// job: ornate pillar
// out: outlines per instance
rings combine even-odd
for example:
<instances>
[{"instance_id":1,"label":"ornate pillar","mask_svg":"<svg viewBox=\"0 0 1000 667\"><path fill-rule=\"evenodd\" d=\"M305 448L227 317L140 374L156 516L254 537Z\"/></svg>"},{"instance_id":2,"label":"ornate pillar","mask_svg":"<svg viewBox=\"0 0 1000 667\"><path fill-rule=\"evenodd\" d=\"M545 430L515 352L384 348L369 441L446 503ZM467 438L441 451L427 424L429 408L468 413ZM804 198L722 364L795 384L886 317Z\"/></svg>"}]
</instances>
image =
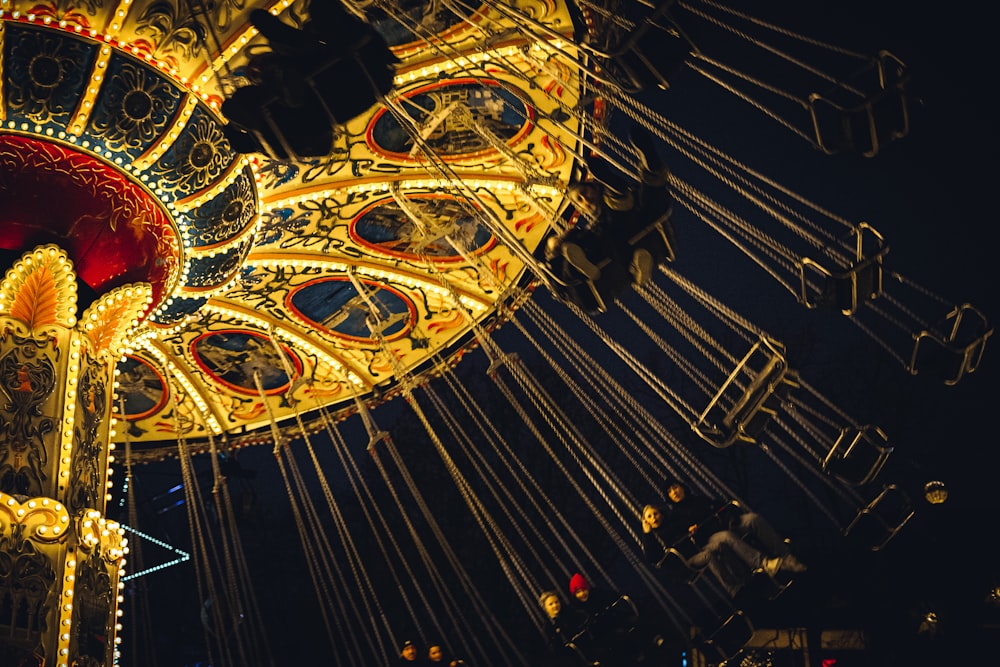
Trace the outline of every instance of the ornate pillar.
<instances>
[{"instance_id":1,"label":"ornate pillar","mask_svg":"<svg viewBox=\"0 0 1000 667\"><path fill-rule=\"evenodd\" d=\"M77 280L69 256L56 245L44 245L27 252L8 270L0 286L0 665L14 667L95 667L113 664L117 641L121 578L128 550L121 526L104 518L114 458L112 406L115 371L126 338L150 308L152 289L147 283L125 284L99 296L77 320Z\"/></svg>"}]
</instances>

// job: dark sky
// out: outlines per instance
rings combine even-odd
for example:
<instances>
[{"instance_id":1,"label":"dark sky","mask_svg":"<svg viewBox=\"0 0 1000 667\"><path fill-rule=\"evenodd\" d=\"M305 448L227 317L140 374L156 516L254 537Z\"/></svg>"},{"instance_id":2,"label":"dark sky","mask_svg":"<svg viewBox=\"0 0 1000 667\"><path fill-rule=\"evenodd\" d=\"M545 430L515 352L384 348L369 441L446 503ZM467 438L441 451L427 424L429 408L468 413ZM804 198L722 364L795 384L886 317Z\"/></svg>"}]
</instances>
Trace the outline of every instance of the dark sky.
<instances>
[{"instance_id":1,"label":"dark sky","mask_svg":"<svg viewBox=\"0 0 1000 667\"><path fill-rule=\"evenodd\" d=\"M682 255L677 267L735 309L784 340L810 380L857 417L883 426L896 448L889 471L910 486L941 478L951 491L947 504L932 511L928 508L881 553L865 553L812 537L810 531L830 532L761 490L752 467L733 474L750 476L747 486L776 522L801 540L812 571L772 604L759 610L758 625L809 620L846 626L858 623L874 631L880 665L963 664L959 661L935 662L944 654L972 657L977 646L996 645L995 610L984 603L986 592L1000 580L992 550L1000 505L994 495L998 442L991 418L997 370L995 350L988 347L981 370L951 387L903 371L860 332L830 313L807 310L758 275L753 264L706 237L695 222L677 213L675 220ZM889 240L888 266L956 303L971 302L989 314L999 313L992 267L995 253L986 235L995 222L997 132L988 93L995 60L978 5L923 10L905 2L781 2L760 3L760 12L829 41L891 50L911 67L915 95L910 136L890 144L875 158L842 155L824 156L725 96L688 76L656 101L661 112L784 183L852 220L867 220ZM293 573L302 570L296 535L279 530L275 522L288 525L285 494L268 446L244 451L239 460L254 478L233 480L237 492L248 499L248 522L257 532L246 540L254 563L273 567L259 575L266 614L278 614L271 644L277 655L310 661L330 649L311 625L298 626L293 619L301 609L316 613L309 586ZM160 665L194 665L200 628L193 591L193 569L187 564L149 576L148 585L165 601L156 608L174 615L170 623L157 616ZM137 467L137 490L145 531L179 546L189 543L183 508L166 509L179 494L163 495L180 480L175 462ZM405 440L421 430L399 401L373 412L379 425ZM459 375L488 405L499 402L483 375L482 355L478 351L459 367ZM916 622L928 609L940 613L943 640L930 645L916 639ZM501 600L504 584L484 574L481 592ZM571 327L572 313L540 294L550 311ZM524 342L502 328L497 337L511 351ZM127 610L124 642L134 637ZM358 424L348 423L348 431L360 436ZM737 463L722 466L731 473Z\"/></svg>"}]
</instances>

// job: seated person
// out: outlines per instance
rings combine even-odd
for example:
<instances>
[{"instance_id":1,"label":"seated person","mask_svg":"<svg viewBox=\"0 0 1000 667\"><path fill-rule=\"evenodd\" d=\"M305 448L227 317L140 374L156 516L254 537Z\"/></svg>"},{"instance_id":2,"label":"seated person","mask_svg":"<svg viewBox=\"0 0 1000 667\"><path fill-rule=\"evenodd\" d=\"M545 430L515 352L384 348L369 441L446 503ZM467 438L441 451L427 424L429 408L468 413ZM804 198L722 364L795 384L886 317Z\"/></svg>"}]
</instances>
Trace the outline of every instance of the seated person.
<instances>
[{"instance_id":1,"label":"seated person","mask_svg":"<svg viewBox=\"0 0 1000 667\"><path fill-rule=\"evenodd\" d=\"M400 653L397 660L397 663L402 666L408 665L413 666L419 664L418 654L419 652L416 644L410 640L406 640L400 648Z\"/></svg>"},{"instance_id":2,"label":"seated person","mask_svg":"<svg viewBox=\"0 0 1000 667\"><path fill-rule=\"evenodd\" d=\"M456 667L461 662L457 659L449 657L445 647L440 643L436 642L432 642L427 645L425 664L431 667L438 665L442 667Z\"/></svg>"},{"instance_id":3,"label":"seated person","mask_svg":"<svg viewBox=\"0 0 1000 667\"><path fill-rule=\"evenodd\" d=\"M542 593L539 597L539 602L549 619L546 636L547 641L546 652L548 661L544 663L560 667L580 664L582 653L576 642L585 634L587 627L587 617L581 612L571 607L564 607L556 591L550 590Z\"/></svg>"},{"instance_id":4,"label":"seated person","mask_svg":"<svg viewBox=\"0 0 1000 667\"><path fill-rule=\"evenodd\" d=\"M573 227L560 236L549 238L546 243L545 260L559 283L560 296L574 303L590 313L605 312L607 306L628 283L628 275L618 262L609 257L599 265L590 260L605 252L608 246L603 234L587 227Z\"/></svg>"},{"instance_id":5,"label":"seated person","mask_svg":"<svg viewBox=\"0 0 1000 667\"><path fill-rule=\"evenodd\" d=\"M683 528L693 540L698 541L702 521L708 520L708 533L718 530L730 530L743 539L749 541L770 556L782 558L781 569L793 572L803 572L807 569L790 551L788 545L777 533L768 521L758 513L743 509L738 503L719 504L706 497L689 493L685 485L678 481L673 481L667 486L666 493L669 502L667 508L669 515L668 521L679 531Z\"/></svg>"},{"instance_id":6,"label":"seated person","mask_svg":"<svg viewBox=\"0 0 1000 667\"><path fill-rule=\"evenodd\" d=\"M546 247L546 259L556 277L567 287L565 296L590 312L601 312L630 284L641 285L650 279L656 266L674 258L673 230L669 220L672 210L672 201L666 188L669 172L657 154L652 136L636 125L630 132L630 141L641 163L641 183L626 185L611 166L600 160L593 161L589 166L593 180L574 184L566 194L585 223L579 223L562 235L550 239Z\"/></svg>"},{"instance_id":7,"label":"seated person","mask_svg":"<svg viewBox=\"0 0 1000 667\"><path fill-rule=\"evenodd\" d=\"M682 68L689 55L695 51L695 47L676 24L669 12L676 0L663 0L660 4L632 30L611 55L613 64L612 70L621 70L624 78L623 87L631 93L653 88L668 89L671 81Z\"/></svg>"},{"instance_id":8,"label":"seated person","mask_svg":"<svg viewBox=\"0 0 1000 667\"><path fill-rule=\"evenodd\" d=\"M234 150L243 153L261 152L275 159L289 159L289 150L299 157L322 157L332 152L334 125L346 123L375 104L378 94L385 94L392 88L397 60L380 34L366 22L350 13L339 3L313 2L310 6L310 17L301 30L289 25L263 9L252 10L250 17L252 23L268 41L272 50L252 56L246 68L250 85L240 87L223 102L221 110L229 121L224 130Z\"/></svg>"},{"instance_id":9,"label":"seated person","mask_svg":"<svg viewBox=\"0 0 1000 667\"><path fill-rule=\"evenodd\" d=\"M673 260L675 242L670 218L672 214L673 202L667 189L670 173L668 168L658 154L653 136L639 125L633 125L629 131L629 142L639 161L639 181L623 181L621 173L604 161L598 160L592 161L588 166L592 176L603 188L603 199L610 221L610 227L618 233L633 254L640 249L646 250L652 258L652 267ZM634 274L636 284L642 284L648 276L642 277Z\"/></svg>"},{"instance_id":10,"label":"seated person","mask_svg":"<svg viewBox=\"0 0 1000 667\"><path fill-rule=\"evenodd\" d=\"M599 660L602 665L623 664L634 664L642 653L641 641L633 633L637 626L638 616L636 609L627 597L602 588L593 588L582 574L576 572L569 581L569 589L572 596L571 604L587 616L587 631L590 639L588 656Z\"/></svg>"},{"instance_id":11,"label":"seated person","mask_svg":"<svg viewBox=\"0 0 1000 667\"><path fill-rule=\"evenodd\" d=\"M731 527L712 525L711 519L721 507L700 496L689 496L679 483L668 488L670 503L665 511L659 505L651 504L644 507L642 514L642 549L645 560L656 567L671 547L679 546L682 553L693 550L691 555L685 556L688 566L696 570L709 569L731 596L735 596L747 582L753 573L760 570L772 577L780 571L801 572L806 568L790 554L787 546L762 517L753 513L738 513ZM703 527L701 522L707 522L709 527Z\"/></svg>"}]
</instances>

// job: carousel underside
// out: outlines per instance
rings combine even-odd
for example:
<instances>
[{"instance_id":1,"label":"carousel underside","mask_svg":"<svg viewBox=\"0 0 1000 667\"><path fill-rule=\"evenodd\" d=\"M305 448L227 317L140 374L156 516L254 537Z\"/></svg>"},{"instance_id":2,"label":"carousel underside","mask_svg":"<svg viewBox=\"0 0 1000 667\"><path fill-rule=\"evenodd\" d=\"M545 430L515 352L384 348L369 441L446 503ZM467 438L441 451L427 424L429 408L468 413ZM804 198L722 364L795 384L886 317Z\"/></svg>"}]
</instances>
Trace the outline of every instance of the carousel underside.
<instances>
[{"instance_id":1,"label":"carousel underside","mask_svg":"<svg viewBox=\"0 0 1000 667\"><path fill-rule=\"evenodd\" d=\"M117 438L129 441L136 459L165 456L182 437L198 447L223 434L234 447L271 440L271 423L282 427L322 406L340 417L355 411L359 400L384 400L446 359L456 359L475 327L491 327L502 309L526 297L526 264L564 209L563 195L580 153L580 123L569 116L553 123L553 111L578 105L582 83L570 62L573 24L563 4L527 3L517 9L547 29L547 40L528 39L497 11L482 6L466 16L413 3L393 18L372 7L374 21L398 58L392 109L378 102L338 129L330 155L298 162L235 153L224 136L220 103L245 81L249 56L267 47L242 3L113 3L69 8L60 3L3 2L0 154L4 163L0 247L12 257L50 243L66 249L83 287L99 294L124 283L145 282L153 287L155 309L130 334L118 371L115 413L129 425ZM306 15L302 2L255 3L299 26Z\"/></svg>"}]
</instances>

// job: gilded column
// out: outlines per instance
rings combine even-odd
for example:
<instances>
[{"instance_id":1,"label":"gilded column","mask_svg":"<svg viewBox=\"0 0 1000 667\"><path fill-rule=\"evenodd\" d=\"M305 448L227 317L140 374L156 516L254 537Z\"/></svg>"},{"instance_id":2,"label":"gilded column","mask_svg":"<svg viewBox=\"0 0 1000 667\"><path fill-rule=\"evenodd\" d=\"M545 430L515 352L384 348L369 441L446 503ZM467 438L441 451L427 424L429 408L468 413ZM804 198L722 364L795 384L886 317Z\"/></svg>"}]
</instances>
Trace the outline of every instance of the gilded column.
<instances>
[{"instance_id":1,"label":"gilded column","mask_svg":"<svg viewBox=\"0 0 1000 667\"><path fill-rule=\"evenodd\" d=\"M0 286L0 665L16 667L96 667L115 664L121 581L127 549L122 527L104 517L113 460L112 413L115 366L122 355L125 337L137 326L152 302L149 284L126 284L98 297L77 320L77 287L73 264L62 249L46 244L24 254L7 272Z\"/></svg>"}]
</instances>

